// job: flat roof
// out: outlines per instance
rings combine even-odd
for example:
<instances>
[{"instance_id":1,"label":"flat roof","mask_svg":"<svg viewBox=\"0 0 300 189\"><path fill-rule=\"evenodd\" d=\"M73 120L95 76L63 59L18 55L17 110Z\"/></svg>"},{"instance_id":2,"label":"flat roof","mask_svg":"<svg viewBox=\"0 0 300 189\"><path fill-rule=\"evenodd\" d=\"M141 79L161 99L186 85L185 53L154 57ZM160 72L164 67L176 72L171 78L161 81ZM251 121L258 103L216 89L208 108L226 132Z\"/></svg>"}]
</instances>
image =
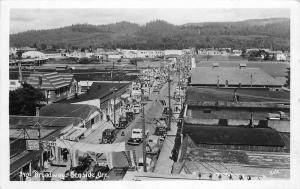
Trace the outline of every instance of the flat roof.
<instances>
[{"instance_id":1,"label":"flat roof","mask_svg":"<svg viewBox=\"0 0 300 189\"><path fill-rule=\"evenodd\" d=\"M274 110L274 111L262 109L256 109L252 111L244 109L221 109L207 108L211 110L209 111L211 112L207 113L204 111L208 109L204 107L203 108L195 107L188 107L188 111L189 115L193 118L200 119L226 119L245 120L250 120L251 118L251 113L252 115L254 120L266 120L268 116L269 113L278 113L278 111ZM290 116L289 112L285 112L286 116L288 117Z\"/></svg>"},{"instance_id":2,"label":"flat roof","mask_svg":"<svg viewBox=\"0 0 300 189\"><path fill-rule=\"evenodd\" d=\"M140 68L147 68L148 66L152 68L155 67L160 67L162 63L163 64L165 64L161 61L142 61L144 62L138 61L137 63L137 67Z\"/></svg>"},{"instance_id":3,"label":"flat roof","mask_svg":"<svg viewBox=\"0 0 300 189\"><path fill-rule=\"evenodd\" d=\"M221 85L225 85L227 81L229 85L237 85L242 84L240 85L267 86L281 86L282 84L271 76L259 68L249 68L229 67L195 67L197 68L192 68L191 73L191 85L217 85L218 82L220 86Z\"/></svg>"},{"instance_id":4,"label":"flat roof","mask_svg":"<svg viewBox=\"0 0 300 189\"><path fill-rule=\"evenodd\" d=\"M184 126L183 132L189 136L195 144L200 144L223 145L240 145L261 146L265 146L284 147L285 145L282 139L276 130L269 128L251 128L239 127L217 126L201 126L186 124Z\"/></svg>"},{"instance_id":5,"label":"flat roof","mask_svg":"<svg viewBox=\"0 0 300 189\"><path fill-rule=\"evenodd\" d=\"M282 91L270 91L266 89L237 89L236 88L236 93L239 97L239 101L242 102L290 102L290 92L281 90ZM234 92L235 89L213 88L207 88L203 87L189 86L187 89L186 96L186 100L189 101L224 101L233 102Z\"/></svg>"},{"instance_id":6,"label":"flat roof","mask_svg":"<svg viewBox=\"0 0 300 189\"><path fill-rule=\"evenodd\" d=\"M270 75L274 77L285 77L287 74L287 68L291 67L290 66L290 64L286 62L275 62L277 61L269 62L271 61L266 62L248 61L200 61L202 62L196 61L197 63L197 67L212 67L212 64L216 62L221 66L219 67L238 67L240 63L246 63L247 67L250 68L259 68L261 69Z\"/></svg>"}]
</instances>

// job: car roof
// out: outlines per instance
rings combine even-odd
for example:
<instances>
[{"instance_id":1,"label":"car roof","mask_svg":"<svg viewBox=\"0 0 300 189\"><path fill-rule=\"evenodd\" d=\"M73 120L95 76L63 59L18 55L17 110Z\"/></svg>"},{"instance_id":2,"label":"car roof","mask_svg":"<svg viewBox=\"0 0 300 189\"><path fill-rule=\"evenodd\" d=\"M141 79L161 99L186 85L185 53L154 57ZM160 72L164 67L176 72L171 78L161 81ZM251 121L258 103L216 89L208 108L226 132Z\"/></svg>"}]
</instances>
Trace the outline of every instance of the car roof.
<instances>
[{"instance_id":1,"label":"car roof","mask_svg":"<svg viewBox=\"0 0 300 189\"><path fill-rule=\"evenodd\" d=\"M105 129L104 132L111 132L115 130L116 129Z\"/></svg>"}]
</instances>

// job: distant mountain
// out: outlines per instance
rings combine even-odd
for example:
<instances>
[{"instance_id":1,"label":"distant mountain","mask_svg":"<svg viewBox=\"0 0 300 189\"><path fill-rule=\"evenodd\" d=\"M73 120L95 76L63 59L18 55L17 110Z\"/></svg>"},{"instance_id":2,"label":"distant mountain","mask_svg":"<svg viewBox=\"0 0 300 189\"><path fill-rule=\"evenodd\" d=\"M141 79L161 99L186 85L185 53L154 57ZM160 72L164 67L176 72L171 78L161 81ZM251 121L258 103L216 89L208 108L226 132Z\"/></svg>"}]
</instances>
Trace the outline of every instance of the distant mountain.
<instances>
[{"instance_id":1,"label":"distant mountain","mask_svg":"<svg viewBox=\"0 0 300 189\"><path fill-rule=\"evenodd\" d=\"M121 48L144 49L175 49L188 48L192 46L197 48L214 47L249 48L255 47L270 48L281 50L289 50L290 42L290 20L286 18L271 18L269 19L257 19L234 22L217 22L195 23L189 23L182 25L174 25L162 20L158 20L149 22L144 25L140 25L128 22L119 22L114 24L102 25L79 24L55 29L33 31L33 30L10 35L10 45L15 47L26 46L32 46L43 47L46 45L51 45L57 48L103 47L106 48Z\"/></svg>"}]
</instances>

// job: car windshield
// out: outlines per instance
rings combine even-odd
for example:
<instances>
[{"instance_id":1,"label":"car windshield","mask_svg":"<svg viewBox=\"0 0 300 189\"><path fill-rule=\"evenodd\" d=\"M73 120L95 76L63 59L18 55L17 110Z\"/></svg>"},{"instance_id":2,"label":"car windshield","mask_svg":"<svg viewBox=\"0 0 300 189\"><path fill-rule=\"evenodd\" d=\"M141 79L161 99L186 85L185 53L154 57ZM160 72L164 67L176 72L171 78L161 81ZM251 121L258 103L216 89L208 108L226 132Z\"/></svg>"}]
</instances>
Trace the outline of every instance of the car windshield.
<instances>
[{"instance_id":1,"label":"car windshield","mask_svg":"<svg viewBox=\"0 0 300 189\"><path fill-rule=\"evenodd\" d=\"M133 131L134 134L140 134L140 132L138 131Z\"/></svg>"}]
</instances>

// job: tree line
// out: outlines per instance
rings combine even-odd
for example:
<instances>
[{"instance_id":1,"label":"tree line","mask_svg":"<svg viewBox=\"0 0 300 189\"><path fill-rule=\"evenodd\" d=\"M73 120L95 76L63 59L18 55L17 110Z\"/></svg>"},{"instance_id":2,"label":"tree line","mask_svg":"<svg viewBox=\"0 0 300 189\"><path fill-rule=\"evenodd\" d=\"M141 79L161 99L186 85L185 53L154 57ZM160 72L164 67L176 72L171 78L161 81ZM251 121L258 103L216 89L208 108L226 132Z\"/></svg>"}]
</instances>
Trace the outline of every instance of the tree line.
<instances>
[{"instance_id":1,"label":"tree line","mask_svg":"<svg viewBox=\"0 0 300 189\"><path fill-rule=\"evenodd\" d=\"M204 48L213 47L230 47L235 49L248 48L272 48L278 50L289 50L290 42L290 26L289 19L275 19L270 21L266 24L262 24L263 21L258 20L249 24L245 24L248 22L230 23L213 23L185 25L174 25L161 20L152 21L144 25L139 25L128 22L122 22L113 24L94 26L96 25L81 24L55 29L48 30L30 31L10 35L10 45L18 47L25 46L35 46L41 49L46 49L47 45L51 45L57 48L77 49L84 47L90 47L95 48L100 47L110 49L120 48L133 49L180 49L192 47Z\"/></svg>"}]
</instances>

